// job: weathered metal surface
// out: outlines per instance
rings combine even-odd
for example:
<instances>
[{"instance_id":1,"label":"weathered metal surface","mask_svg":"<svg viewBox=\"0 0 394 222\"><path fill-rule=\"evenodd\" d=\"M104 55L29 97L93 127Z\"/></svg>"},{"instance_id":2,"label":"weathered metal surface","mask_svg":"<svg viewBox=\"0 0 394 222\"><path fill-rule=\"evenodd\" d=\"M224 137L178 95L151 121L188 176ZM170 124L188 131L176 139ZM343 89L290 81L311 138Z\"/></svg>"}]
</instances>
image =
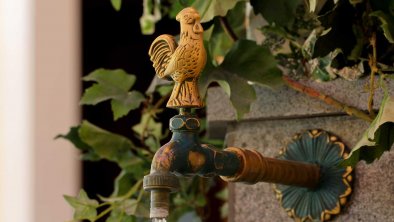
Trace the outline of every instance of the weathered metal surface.
<instances>
[{"instance_id":1,"label":"weathered metal surface","mask_svg":"<svg viewBox=\"0 0 394 222\"><path fill-rule=\"evenodd\" d=\"M353 177L352 173L353 169L350 167L343 168L338 166L339 164L348 154L343 143L339 141L337 137L331 135L324 131L318 130L312 130L296 136L294 140L289 144L284 151L281 151L280 159L289 160L300 161L318 164L321 168L321 178L319 183L315 189L309 189L300 187L280 185L273 186L282 207L287 211L289 216L294 218L297 221L325 221L330 220L333 216L337 215L341 212L341 208L346 204L349 196L352 192L351 184Z\"/></svg>"},{"instance_id":2,"label":"weathered metal surface","mask_svg":"<svg viewBox=\"0 0 394 222\"><path fill-rule=\"evenodd\" d=\"M231 147L225 150L236 153L241 160L241 167L237 174L230 177L221 177L225 180L231 182L243 182L251 184L259 182L264 182L277 183L294 186L298 186L310 188L315 188L319 182L320 176L320 168L317 164L311 163L306 163L302 161L295 162L297 161L276 159L263 157L258 151Z\"/></svg>"},{"instance_id":3,"label":"weathered metal surface","mask_svg":"<svg viewBox=\"0 0 394 222\"><path fill-rule=\"evenodd\" d=\"M227 151L219 150L214 147L209 145L201 144L198 137L200 123L197 117L191 114L185 113L185 115L178 115L170 119L170 129L173 133L171 140L157 151L152 162L151 168L151 172L162 171L172 172L176 174L187 175L213 176L214 175L233 175L238 171L240 162L236 154Z\"/></svg>"}]
</instances>

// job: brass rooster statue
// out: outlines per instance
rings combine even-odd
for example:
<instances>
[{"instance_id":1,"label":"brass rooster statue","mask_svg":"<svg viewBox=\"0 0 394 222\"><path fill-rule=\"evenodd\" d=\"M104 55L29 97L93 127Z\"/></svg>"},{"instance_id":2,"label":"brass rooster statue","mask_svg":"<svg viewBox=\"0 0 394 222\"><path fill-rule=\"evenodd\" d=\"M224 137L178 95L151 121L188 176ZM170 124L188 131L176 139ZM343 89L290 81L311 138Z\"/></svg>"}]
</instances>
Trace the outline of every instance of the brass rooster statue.
<instances>
[{"instance_id":1,"label":"brass rooster statue","mask_svg":"<svg viewBox=\"0 0 394 222\"><path fill-rule=\"evenodd\" d=\"M167 107L172 108L200 108L204 106L200 98L197 84L200 74L206 63L206 52L203 43L203 29L200 23L200 15L194 8L188 7L179 12L176 17L176 20L180 22L181 31L179 44L178 46L173 36L164 34L157 37L150 46L149 55L155 69L156 73L159 78L167 78L171 77L175 83L171 96L167 104Z\"/></svg>"}]
</instances>

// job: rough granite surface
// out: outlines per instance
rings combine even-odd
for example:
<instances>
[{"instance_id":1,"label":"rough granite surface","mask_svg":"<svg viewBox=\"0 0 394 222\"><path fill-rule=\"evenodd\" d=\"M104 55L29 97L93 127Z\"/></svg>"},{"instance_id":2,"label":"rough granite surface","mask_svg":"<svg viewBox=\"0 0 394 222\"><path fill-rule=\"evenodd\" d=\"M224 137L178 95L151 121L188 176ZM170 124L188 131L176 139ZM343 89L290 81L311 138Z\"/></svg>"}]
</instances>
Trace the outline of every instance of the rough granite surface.
<instances>
[{"instance_id":1,"label":"rough granite surface","mask_svg":"<svg viewBox=\"0 0 394 222\"><path fill-rule=\"evenodd\" d=\"M245 120L259 119L282 118L300 117L314 115L331 115L343 113L343 111L334 108L317 99L313 98L289 88L286 86L279 87L278 89L272 89L256 86L257 100L251 105L251 112L244 116ZM299 80L303 84L309 86L350 106L363 110L367 110L367 103L369 94L365 86L368 80L367 78L359 81L349 81L341 79L337 79L329 82L320 83L310 80ZM208 122L225 121L234 121L236 116L228 97L220 87L209 88L207 102ZM383 95L382 90L376 90L374 108L378 110ZM394 95L394 81L390 81L388 87L391 94Z\"/></svg>"},{"instance_id":2,"label":"rough granite surface","mask_svg":"<svg viewBox=\"0 0 394 222\"><path fill-rule=\"evenodd\" d=\"M246 148L254 148L260 151L264 156L273 157L277 155L280 149L284 147L296 133L301 133L309 129L322 129L336 135L349 147L354 146L368 126L366 122L346 115L342 112L327 105L322 102L283 86L275 91L266 88L256 87L257 93L257 100L252 106L252 111L239 122L235 122L235 113L225 93L219 88L213 88L208 91L208 119L209 129L214 138L226 135L226 145ZM354 187L354 192L347 207L334 221L359 222L371 222L375 221L388 222L394 222L394 147L391 152L387 152L377 161L368 165L363 162L357 164ZM265 183L252 185L234 184L230 185L230 209L229 222L289 222L293 221L280 206L273 192L272 185ZM328 83L319 83L308 81L304 83L349 105L365 110L368 94L364 88L365 81L350 82L343 80L336 80ZM375 98L375 109L379 106L382 95L380 91ZM391 94L394 94L394 80L389 87Z\"/></svg>"},{"instance_id":3,"label":"rough granite surface","mask_svg":"<svg viewBox=\"0 0 394 222\"><path fill-rule=\"evenodd\" d=\"M323 129L340 137L344 143L350 147L355 144L357 140L368 125L364 121L345 116L332 117L284 120L271 120L251 122L243 122L235 124L230 124L227 135L227 145L245 148L254 148L261 152L264 156L273 157L277 155L280 149L284 147L296 133L301 133L308 129ZM346 222L359 221L367 222L376 221L394 222L394 151L386 152L380 160L370 165L360 163L356 169L354 192L348 206L344 209L344 213L338 217L333 221L348 221ZM264 183L260 183L253 185L245 185L236 183L231 185L230 193L232 201L230 209L230 222L250 222L267 221L276 222L293 221L282 208L275 197L271 184Z\"/></svg>"}]
</instances>

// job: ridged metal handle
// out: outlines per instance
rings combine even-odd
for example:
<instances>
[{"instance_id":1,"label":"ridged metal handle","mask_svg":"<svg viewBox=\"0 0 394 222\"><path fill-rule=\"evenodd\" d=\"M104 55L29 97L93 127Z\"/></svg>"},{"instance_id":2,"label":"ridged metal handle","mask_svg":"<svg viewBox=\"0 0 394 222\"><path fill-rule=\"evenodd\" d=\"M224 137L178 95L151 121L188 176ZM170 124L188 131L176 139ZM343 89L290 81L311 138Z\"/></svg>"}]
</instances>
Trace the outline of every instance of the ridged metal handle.
<instances>
[{"instance_id":1,"label":"ridged metal handle","mask_svg":"<svg viewBox=\"0 0 394 222\"><path fill-rule=\"evenodd\" d=\"M231 182L242 182L252 184L259 182L267 182L280 184L313 188L319 183L320 175L320 167L315 164L306 163L287 160L283 160L263 157L260 153L254 150L245 149L233 147L229 147L225 151L236 153L241 161L241 166L239 170L235 175L228 177L221 177L223 180Z\"/></svg>"}]
</instances>

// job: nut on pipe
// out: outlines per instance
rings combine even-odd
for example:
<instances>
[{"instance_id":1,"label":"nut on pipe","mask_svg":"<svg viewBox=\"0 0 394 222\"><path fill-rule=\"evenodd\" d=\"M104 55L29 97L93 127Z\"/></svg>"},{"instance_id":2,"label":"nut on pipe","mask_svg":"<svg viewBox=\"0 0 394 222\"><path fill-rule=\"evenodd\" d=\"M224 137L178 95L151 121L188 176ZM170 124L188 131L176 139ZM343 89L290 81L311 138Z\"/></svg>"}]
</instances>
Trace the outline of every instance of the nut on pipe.
<instances>
[{"instance_id":1,"label":"nut on pipe","mask_svg":"<svg viewBox=\"0 0 394 222\"><path fill-rule=\"evenodd\" d=\"M253 184L259 182L267 182L288 185L312 188L316 187L319 182L320 176L320 168L318 165L294 161L276 159L263 157L260 153L254 150L230 147L225 150L227 151L235 153L241 161L241 165L240 168L236 174L232 176L221 176L222 179L229 182L243 182L249 184Z\"/></svg>"}]
</instances>

